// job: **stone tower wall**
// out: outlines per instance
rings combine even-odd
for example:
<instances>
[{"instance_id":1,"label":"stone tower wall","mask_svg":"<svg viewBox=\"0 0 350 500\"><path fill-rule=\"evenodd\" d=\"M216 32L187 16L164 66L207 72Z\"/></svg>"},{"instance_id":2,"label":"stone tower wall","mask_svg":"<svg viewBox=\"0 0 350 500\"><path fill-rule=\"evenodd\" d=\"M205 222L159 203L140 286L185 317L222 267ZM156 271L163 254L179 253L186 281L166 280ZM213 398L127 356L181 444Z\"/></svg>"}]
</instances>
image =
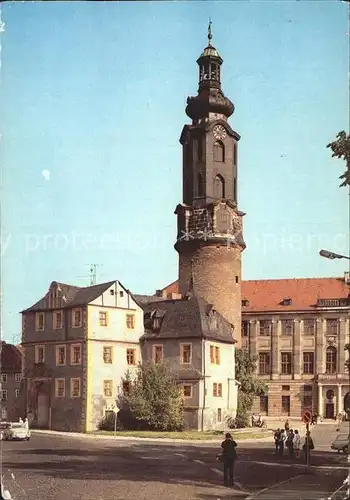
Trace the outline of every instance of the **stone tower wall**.
<instances>
[{"instance_id":1,"label":"stone tower wall","mask_svg":"<svg viewBox=\"0 0 350 500\"><path fill-rule=\"evenodd\" d=\"M241 250L232 246L203 245L198 248L189 246L185 249L183 248L179 254L179 288L181 295L189 291L191 284L191 275L193 278L193 290L196 295L202 297L208 302L214 305L218 312L228 321L235 326L234 337L238 342L237 347L241 346Z\"/></svg>"}]
</instances>

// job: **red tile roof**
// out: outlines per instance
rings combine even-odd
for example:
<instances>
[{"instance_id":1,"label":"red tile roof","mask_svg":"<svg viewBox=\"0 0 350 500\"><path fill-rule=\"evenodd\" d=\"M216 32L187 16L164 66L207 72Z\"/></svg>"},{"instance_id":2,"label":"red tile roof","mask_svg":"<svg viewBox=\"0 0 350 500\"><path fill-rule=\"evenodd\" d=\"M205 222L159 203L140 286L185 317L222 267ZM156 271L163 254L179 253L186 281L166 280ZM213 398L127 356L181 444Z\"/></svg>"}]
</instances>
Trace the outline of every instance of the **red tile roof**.
<instances>
[{"instance_id":1,"label":"red tile roof","mask_svg":"<svg viewBox=\"0 0 350 500\"><path fill-rule=\"evenodd\" d=\"M242 299L248 300L248 305L242 307L242 312L247 313L252 312L293 311L314 310L318 299L335 299L346 298L349 296L350 288L349 284L346 284L345 279L340 277L331 277L329 278L311 278L289 279L254 280L242 281ZM167 294L174 293L178 293L178 281L175 281L162 290ZM282 302L286 298L291 298L291 305L283 305Z\"/></svg>"}]
</instances>

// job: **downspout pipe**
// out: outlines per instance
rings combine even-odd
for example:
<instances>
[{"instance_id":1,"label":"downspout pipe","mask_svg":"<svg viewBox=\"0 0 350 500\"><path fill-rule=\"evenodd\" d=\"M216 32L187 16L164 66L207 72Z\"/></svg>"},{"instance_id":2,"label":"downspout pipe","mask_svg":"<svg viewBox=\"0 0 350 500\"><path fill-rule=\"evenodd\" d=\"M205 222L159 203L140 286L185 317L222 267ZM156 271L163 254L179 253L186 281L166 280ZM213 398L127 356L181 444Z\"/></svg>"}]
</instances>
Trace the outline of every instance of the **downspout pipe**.
<instances>
[{"instance_id":1,"label":"downspout pipe","mask_svg":"<svg viewBox=\"0 0 350 500\"><path fill-rule=\"evenodd\" d=\"M206 385L206 354L205 347L206 347L205 343L205 339L202 339L202 363L204 379L203 386L203 401L201 415L201 430L203 433L204 429L204 414L206 403L207 388Z\"/></svg>"}]
</instances>

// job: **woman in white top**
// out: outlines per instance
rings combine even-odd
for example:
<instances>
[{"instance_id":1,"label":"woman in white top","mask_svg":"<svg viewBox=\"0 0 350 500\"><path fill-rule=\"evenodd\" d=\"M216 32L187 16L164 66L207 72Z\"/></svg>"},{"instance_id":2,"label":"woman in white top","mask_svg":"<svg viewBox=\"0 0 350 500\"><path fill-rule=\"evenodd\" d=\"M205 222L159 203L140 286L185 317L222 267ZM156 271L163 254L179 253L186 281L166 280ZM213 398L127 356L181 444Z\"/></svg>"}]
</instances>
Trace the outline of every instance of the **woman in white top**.
<instances>
[{"instance_id":1,"label":"woman in white top","mask_svg":"<svg viewBox=\"0 0 350 500\"><path fill-rule=\"evenodd\" d=\"M298 432L298 430L295 430L294 433L293 444L293 448L295 452L295 456L298 457L300 456L300 444L301 442L300 435Z\"/></svg>"}]
</instances>

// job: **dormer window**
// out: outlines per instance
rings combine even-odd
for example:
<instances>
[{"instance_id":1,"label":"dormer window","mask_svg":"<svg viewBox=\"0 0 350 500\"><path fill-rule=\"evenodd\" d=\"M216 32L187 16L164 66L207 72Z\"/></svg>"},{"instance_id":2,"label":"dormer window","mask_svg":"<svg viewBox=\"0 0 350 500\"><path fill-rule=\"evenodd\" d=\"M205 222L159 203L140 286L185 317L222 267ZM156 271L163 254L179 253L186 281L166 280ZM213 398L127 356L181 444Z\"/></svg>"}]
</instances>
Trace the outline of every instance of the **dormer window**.
<instances>
[{"instance_id":1,"label":"dormer window","mask_svg":"<svg viewBox=\"0 0 350 500\"><path fill-rule=\"evenodd\" d=\"M248 299L242 299L242 302L241 303L243 307L247 307L249 304L249 303Z\"/></svg>"},{"instance_id":2,"label":"dormer window","mask_svg":"<svg viewBox=\"0 0 350 500\"><path fill-rule=\"evenodd\" d=\"M155 330L159 330L161 326L161 319L157 317L153 318L153 329Z\"/></svg>"},{"instance_id":3,"label":"dormer window","mask_svg":"<svg viewBox=\"0 0 350 500\"><path fill-rule=\"evenodd\" d=\"M283 299L282 304L284 306L288 306L292 305L292 299L288 297L287 297Z\"/></svg>"}]
</instances>

